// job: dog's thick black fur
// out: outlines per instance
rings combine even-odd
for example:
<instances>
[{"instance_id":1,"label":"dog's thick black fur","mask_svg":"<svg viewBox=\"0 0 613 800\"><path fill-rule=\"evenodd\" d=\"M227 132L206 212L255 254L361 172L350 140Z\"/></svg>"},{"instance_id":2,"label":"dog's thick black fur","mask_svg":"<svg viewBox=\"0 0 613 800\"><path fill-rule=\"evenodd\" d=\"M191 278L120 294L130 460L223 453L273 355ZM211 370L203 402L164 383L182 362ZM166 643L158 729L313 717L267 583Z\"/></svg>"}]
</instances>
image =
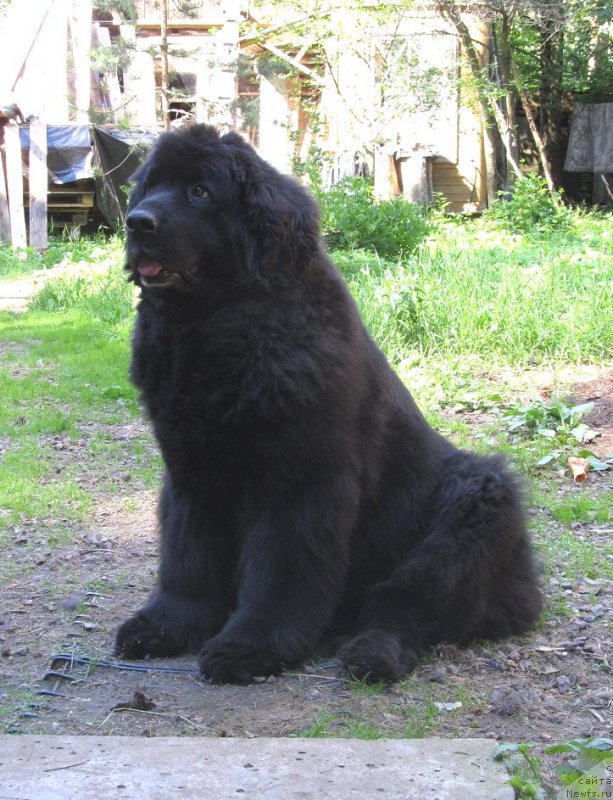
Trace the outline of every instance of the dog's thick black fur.
<instances>
[{"instance_id":1,"label":"dog's thick black fur","mask_svg":"<svg viewBox=\"0 0 613 800\"><path fill-rule=\"evenodd\" d=\"M476 638L499 638L527 630L540 614L541 602L517 484L497 457L484 458L457 449L431 429L365 329L341 277L322 250L316 205L304 188L266 163L234 132L221 137L213 128L198 125L163 135L138 174L128 216L127 267L142 291L133 343L132 376L153 423L166 468L159 509L161 556L158 585L145 607L119 628L116 651L127 658L170 656L188 650L198 651L201 674L215 682L244 682L297 665L325 641L336 640L341 660L352 675L369 680L393 680L411 670L426 647L442 641L464 643Z\"/></svg>"}]
</instances>

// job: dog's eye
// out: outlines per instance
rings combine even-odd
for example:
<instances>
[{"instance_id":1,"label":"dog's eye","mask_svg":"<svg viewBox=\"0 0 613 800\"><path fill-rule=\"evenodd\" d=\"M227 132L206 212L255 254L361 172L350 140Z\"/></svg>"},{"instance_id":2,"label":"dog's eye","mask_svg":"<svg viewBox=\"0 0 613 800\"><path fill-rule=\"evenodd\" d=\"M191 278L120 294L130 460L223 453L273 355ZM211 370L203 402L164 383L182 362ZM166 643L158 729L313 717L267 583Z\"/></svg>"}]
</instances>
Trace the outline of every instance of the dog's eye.
<instances>
[{"instance_id":1,"label":"dog's eye","mask_svg":"<svg viewBox=\"0 0 613 800\"><path fill-rule=\"evenodd\" d=\"M202 185L196 185L191 189L192 196L204 199L209 197L209 193L206 188Z\"/></svg>"}]
</instances>

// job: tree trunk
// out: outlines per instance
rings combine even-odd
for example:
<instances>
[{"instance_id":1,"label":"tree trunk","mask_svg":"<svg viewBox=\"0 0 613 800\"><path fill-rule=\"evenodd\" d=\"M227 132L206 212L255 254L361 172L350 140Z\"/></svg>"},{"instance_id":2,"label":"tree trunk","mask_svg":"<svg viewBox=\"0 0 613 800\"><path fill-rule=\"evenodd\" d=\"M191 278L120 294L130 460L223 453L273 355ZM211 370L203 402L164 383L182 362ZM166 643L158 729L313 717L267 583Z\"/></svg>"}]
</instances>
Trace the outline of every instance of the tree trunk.
<instances>
[{"instance_id":1,"label":"tree trunk","mask_svg":"<svg viewBox=\"0 0 613 800\"><path fill-rule=\"evenodd\" d=\"M561 128L562 110L562 82L564 31L564 17L563 0L542 0L540 11L540 61L541 75L540 98L540 131L547 163L554 183L559 186L563 163Z\"/></svg>"},{"instance_id":2,"label":"tree trunk","mask_svg":"<svg viewBox=\"0 0 613 800\"><path fill-rule=\"evenodd\" d=\"M512 75L512 60L510 40L510 20L508 14L502 10L497 44L498 54L498 64L500 72L500 82L503 93L503 103L506 132L505 148L510 155L510 163L519 161L519 152L516 113L516 103L517 93L513 84ZM507 170L507 188L510 188L517 174L513 167L511 171Z\"/></svg>"},{"instance_id":3,"label":"tree trunk","mask_svg":"<svg viewBox=\"0 0 613 800\"><path fill-rule=\"evenodd\" d=\"M161 58L161 100L164 129L170 130L170 117L168 103L169 94L170 86L169 88L168 33L169 0L161 0L161 25L160 32L161 42L160 46Z\"/></svg>"},{"instance_id":4,"label":"tree trunk","mask_svg":"<svg viewBox=\"0 0 613 800\"><path fill-rule=\"evenodd\" d=\"M521 81L515 63L511 60L511 65L519 96L534 142L538 152L545 179L549 189L552 194L555 192L556 186L550 167L543 140L539 132L535 117L526 94L521 87Z\"/></svg>"},{"instance_id":5,"label":"tree trunk","mask_svg":"<svg viewBox=\"0 0 613 800\"><path fill-rule=\"evenodd\" d=\"M482 116L486 121L486 130L491 138L489 126L493 121L499 132L504 147L507 165L512 171L516 177L520 177L521 173L513 149L512 143L513 139L510 124L503 114L493 93L489 91L480 58L468 28L454 0L439 0L436 11L453 25L460 39L464 51L475 83Z\"/></svg>"}]
</instances>

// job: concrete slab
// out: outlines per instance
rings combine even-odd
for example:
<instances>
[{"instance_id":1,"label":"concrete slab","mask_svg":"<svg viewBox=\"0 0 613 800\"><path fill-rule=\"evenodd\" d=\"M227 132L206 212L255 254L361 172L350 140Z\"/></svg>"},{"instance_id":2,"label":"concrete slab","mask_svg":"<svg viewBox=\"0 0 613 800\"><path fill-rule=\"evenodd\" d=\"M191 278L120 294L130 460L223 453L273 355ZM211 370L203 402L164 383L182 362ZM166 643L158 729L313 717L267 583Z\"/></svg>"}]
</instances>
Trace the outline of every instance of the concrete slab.
<instances>
[{"instance_id":1,"label":"concrete slab","mask_svg":"<svg viewBox=\"0 0 613 800\"><path fill-rule=\"evenodd\" d=\"M513 800L514 794L507 782L506 770L491 759L495 743L484 739L447 740L443 739L401 740L298 739L133 738L112 736L0 736L0 800L117 800L121 798L156 800L238 800L242 798L269 800L446 800Z\"/></svg>"}]
</instances>

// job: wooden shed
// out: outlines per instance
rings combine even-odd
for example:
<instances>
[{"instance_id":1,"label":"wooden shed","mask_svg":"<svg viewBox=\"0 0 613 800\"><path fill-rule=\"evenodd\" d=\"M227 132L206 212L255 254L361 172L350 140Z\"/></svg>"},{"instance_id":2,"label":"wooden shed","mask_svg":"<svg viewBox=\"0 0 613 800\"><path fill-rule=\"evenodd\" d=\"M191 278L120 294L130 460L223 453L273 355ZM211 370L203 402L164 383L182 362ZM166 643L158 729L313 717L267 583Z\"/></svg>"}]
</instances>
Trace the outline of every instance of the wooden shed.
<instances>
[{"instance_id":1,"label":"wooden shed","mask_svg":"<svg viewBox=\"0 0 613 800\"><path fill-rule=\"evenodd\" d=\"M325 40L323 58L305 28L294 22L262 28L257 35L241 37L241 48L256 57L269 52L294 69L290 75L260 76L260 144L280 168L287 168L292 155L305 159L314 140L329 159L329 181L361 170L374 174L375 192L380 198L401 194L413 202L431 202L436 194L442 195L453 212L475 212L486 206L488 197L486 142L478 106L467 88L469 81L458 81L462 70L461 47L455 30L433 10L432 4L424 3L410 11L402 10L385 25L364 29L354 46L348 48L342 37ZM307 87L311 114L315 97L317 126L315 138L308 136L309 114L300 116L296 102L305 91L297 90L297 83ZM485 65L487 54L488 25L466 15L471 32ZM357 18L343 20L345 29L364 24ZM266 131L275 131L276 142L268 148Z\"/></svg>"}]
</instances>

